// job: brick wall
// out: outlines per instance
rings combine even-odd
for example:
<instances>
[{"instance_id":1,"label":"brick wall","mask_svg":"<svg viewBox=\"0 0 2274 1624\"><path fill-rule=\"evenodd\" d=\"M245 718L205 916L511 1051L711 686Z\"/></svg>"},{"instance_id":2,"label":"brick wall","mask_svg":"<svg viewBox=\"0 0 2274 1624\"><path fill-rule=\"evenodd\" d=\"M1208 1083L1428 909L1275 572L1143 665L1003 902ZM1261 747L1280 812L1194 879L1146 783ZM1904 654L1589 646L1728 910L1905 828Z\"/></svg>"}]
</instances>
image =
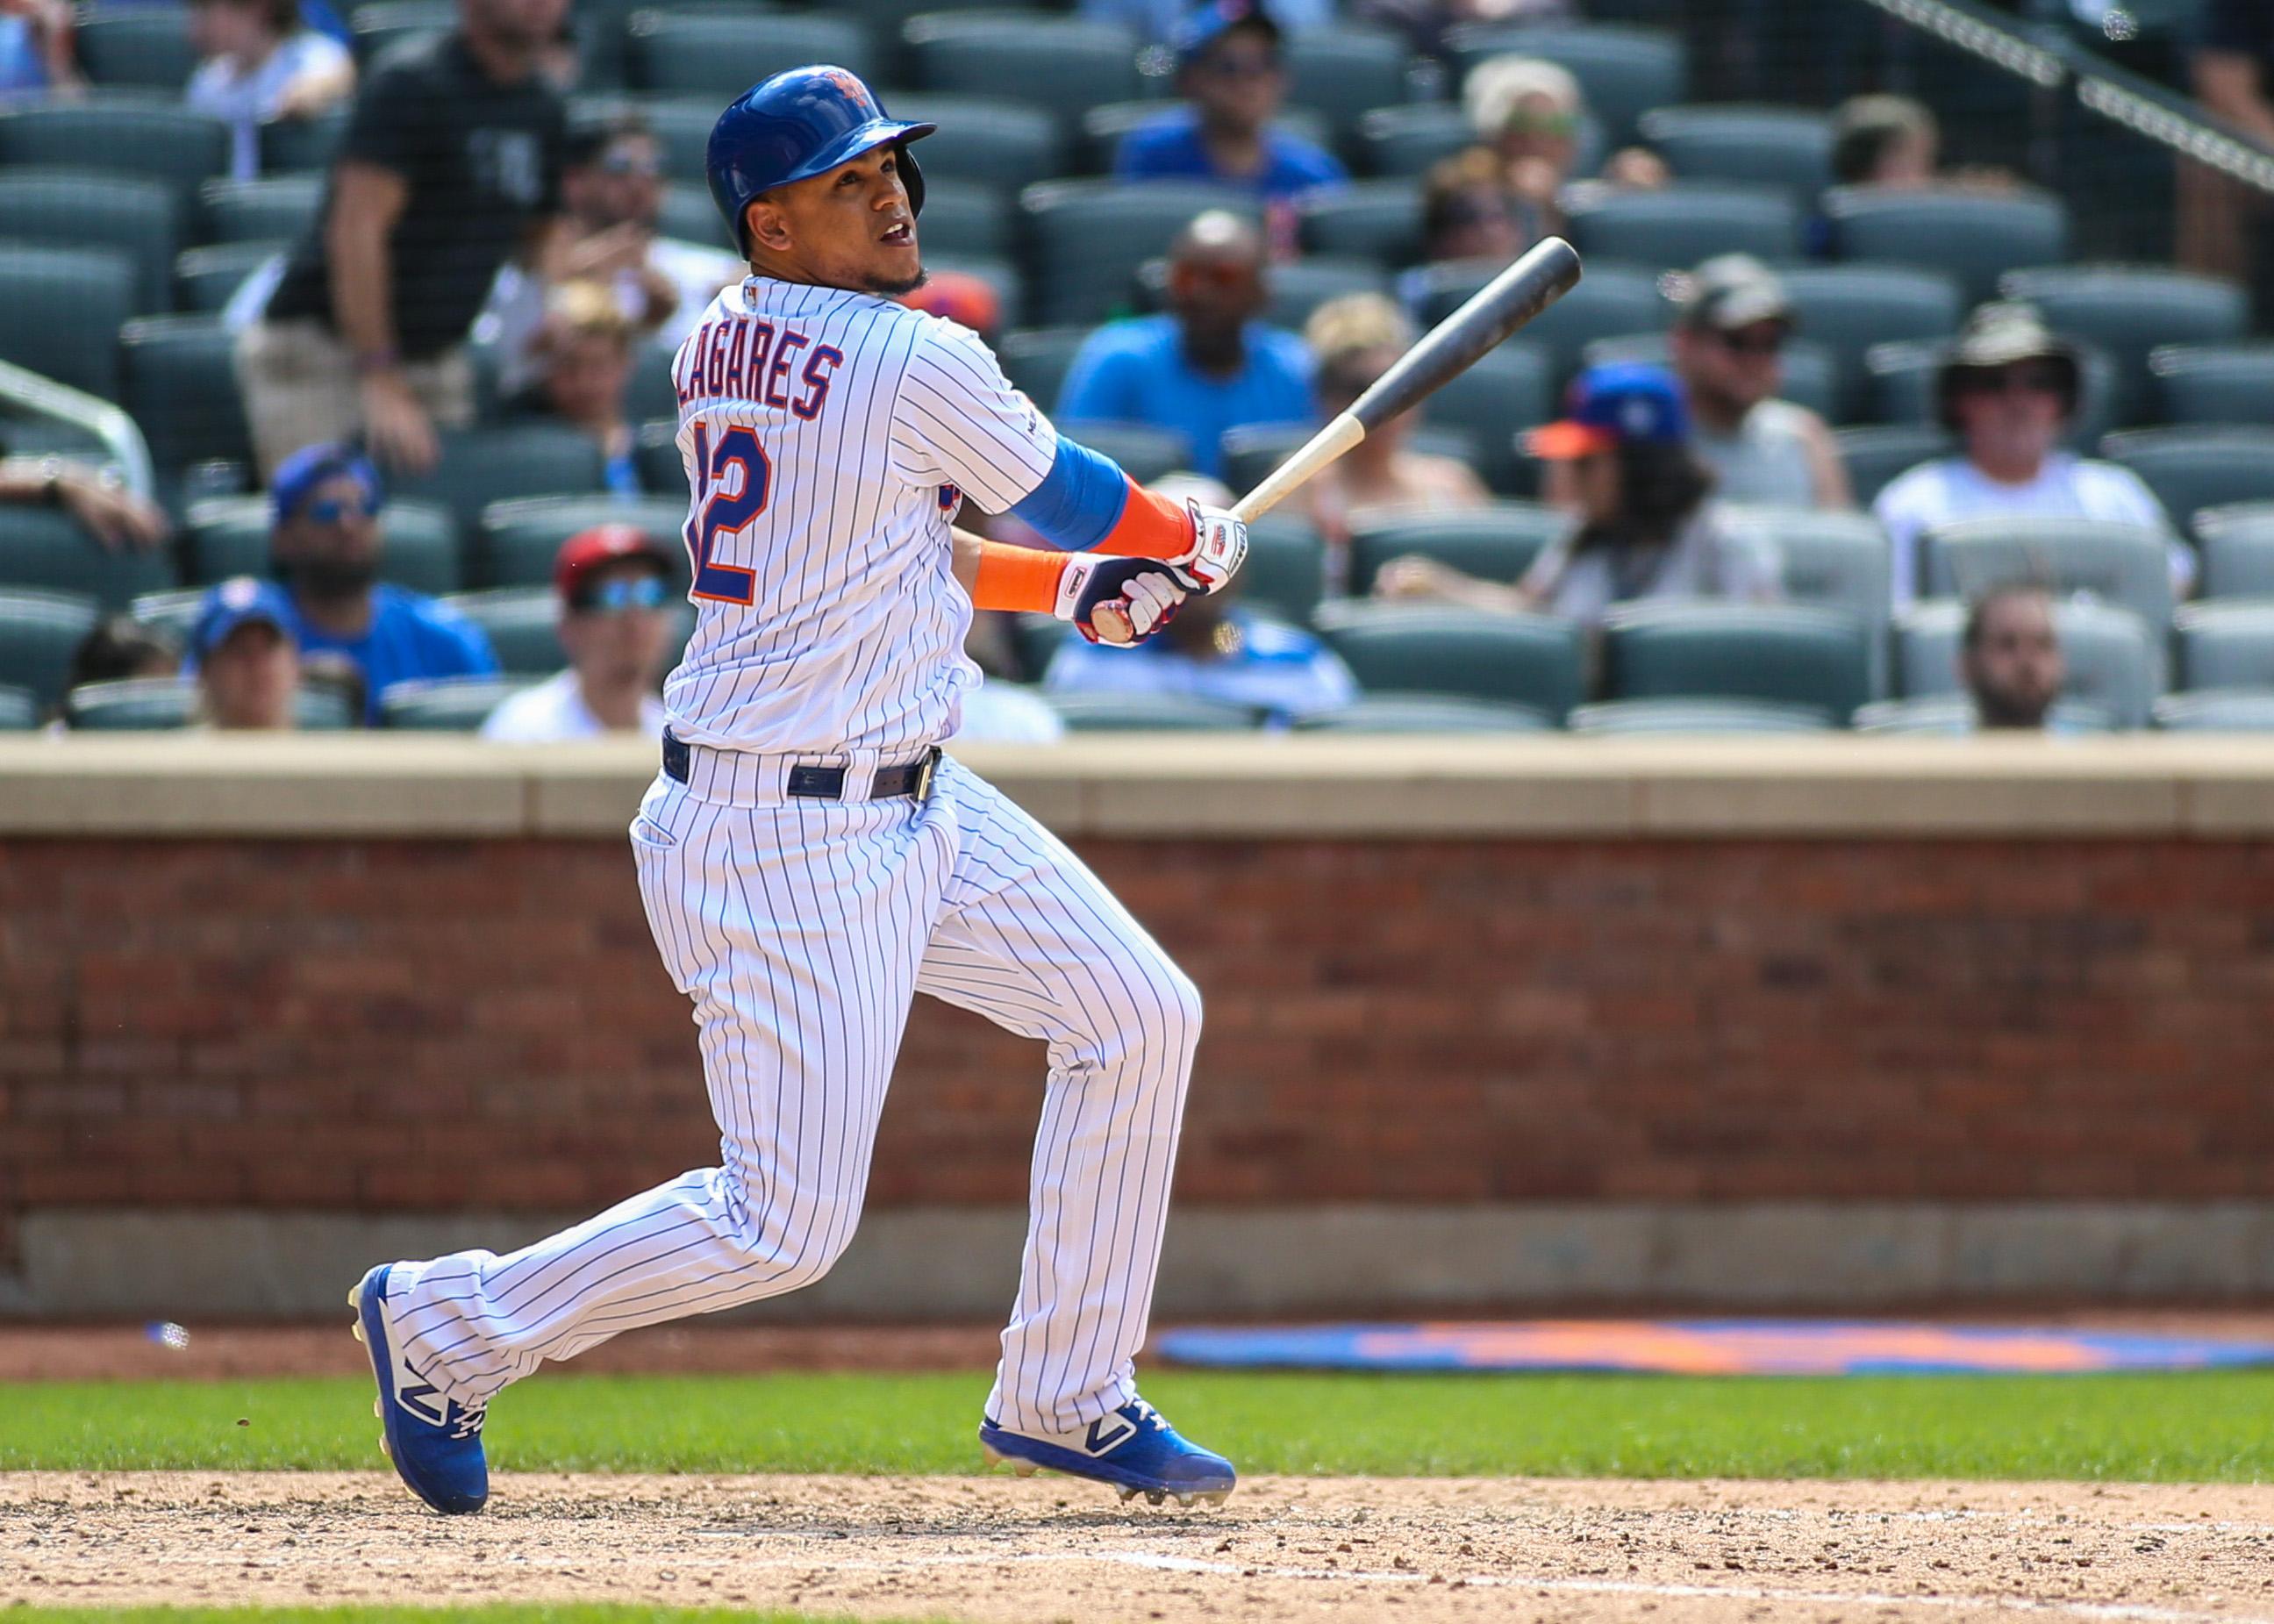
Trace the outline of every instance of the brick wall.
<instances>
[{"instance_id":1,"label":"brick wall","mask_svg":"<svg viewBox=\"0 0 2274 1624\"><path fill-rule=\"evenodd\" d=\"M1201 983L1209 1005L1178 1194L1192 1202L2098 1199L2274 1199L2274 846L2250 842L1088 842L1086 854ZM708 1161L712 1137L687 1010L655 959L621 841L19 841L0 844L0 1222L27 1207L136 1204L315 1209L577 1208ZM879 1204L1014 1203L1022 1200L1041 1056L968 1016L920 1000L876 1164Z\"/></svg>"}]
</instances>

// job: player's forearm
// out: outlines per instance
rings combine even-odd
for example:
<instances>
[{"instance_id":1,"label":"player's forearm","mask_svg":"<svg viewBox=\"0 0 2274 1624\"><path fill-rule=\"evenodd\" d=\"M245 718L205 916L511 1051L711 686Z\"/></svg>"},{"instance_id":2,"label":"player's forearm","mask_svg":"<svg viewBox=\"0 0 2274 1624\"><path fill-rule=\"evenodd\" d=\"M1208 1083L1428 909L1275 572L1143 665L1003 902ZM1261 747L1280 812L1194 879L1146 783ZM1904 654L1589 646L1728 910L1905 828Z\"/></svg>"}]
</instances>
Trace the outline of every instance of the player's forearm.
<instances>
[{"instance_id":1,"label":"player's forearm","mask_svg":"<svg viewBox=\"0 0 2274 1624\"><path fill-rule=\"evenodd\" d=\"M1196 534L1188 510L1136 485L1112 460L1060 435L1051 470L1010 511L1054 545L1068 551L1098 550L1126 557L1176 560L1192 553Z\"/></svg>"},{"instance_id":2,"label":"player's forearm","mask_svg":"<svg viewBox=\"0 0 2274 1624\"><path fill-rule=\"evenodd\" d=\"M995 542L956 531L956 574L978 609L1047 613L1065 618L1064 596L1073 560L1072 555Z\"/></svg>"}]
</instances>

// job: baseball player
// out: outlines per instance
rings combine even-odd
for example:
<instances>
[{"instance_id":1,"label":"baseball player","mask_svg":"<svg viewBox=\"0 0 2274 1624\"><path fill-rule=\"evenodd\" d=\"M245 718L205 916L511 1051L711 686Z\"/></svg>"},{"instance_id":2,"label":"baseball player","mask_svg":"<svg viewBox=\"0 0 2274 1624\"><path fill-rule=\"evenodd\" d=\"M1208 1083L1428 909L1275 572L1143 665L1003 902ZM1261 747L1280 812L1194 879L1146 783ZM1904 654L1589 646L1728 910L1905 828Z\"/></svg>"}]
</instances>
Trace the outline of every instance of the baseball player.
<instances>
[{"instance_id":1,"label":"baseball player","mask_svg":"<svg viewBox=\"0 0 2274 1624\"><path fill-rule=\"evenodd\" d=\"M481 1429L488 1401L508 1384L626 1330L791 1291L822 1277L854 1237L891 1070L916 991L970 1009L1048 1047L1020 1285L979 1435L990 1459L1088 1477L1132 1494L1221 1501L1236 1482L1228 1461L1183 1439L1135 1391L1132 1358L1144 1341L1201 1004L1193 985L1065 846L940 748L978 672L960 651L973 606L1054 612L1098 642L1135 643L1156 633L1187 595L1220 589L1246 557L1246 528L1231 514L1148 495L1111 461L1058 435L969 330L893 302L922 280L915 226L925 191L910 146L936 126L892 121L853 73L815 65L769 78L723 112L708 143L709 183L753 274L719 294L674 359L697 630L666 685L663 766L629 831L644 903L666 966L692 1004L723 1159L508 1256L481 1250L373 1268L350 1295L376 1375L385 1446L404 1482L440 1512L478 1511L488 1492ZM950 530L960 498L1017 515L1062 551L1020 550Z\"/></svg>"}]
</instances>

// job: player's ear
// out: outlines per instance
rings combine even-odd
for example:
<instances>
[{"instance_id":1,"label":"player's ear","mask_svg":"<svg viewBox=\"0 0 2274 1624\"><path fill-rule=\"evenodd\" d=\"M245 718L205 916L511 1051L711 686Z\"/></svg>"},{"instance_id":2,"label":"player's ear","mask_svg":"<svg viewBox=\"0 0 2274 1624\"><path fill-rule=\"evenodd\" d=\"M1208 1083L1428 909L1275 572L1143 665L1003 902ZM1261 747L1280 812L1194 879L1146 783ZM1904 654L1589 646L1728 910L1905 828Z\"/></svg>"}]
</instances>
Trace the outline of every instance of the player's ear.
<instances>
[{"instance_id":1,"label":"player's ear","mask_svg":"<svg viewBox=\"0 0 2274 1624\"><path fill-rule=\"evenodd\" d=\"M751 244L781 252L790 247L792 239L786 218L781 210L764 197L751 200L745 207L744 222L746 232Z\"/></svg>"}]
</instances>

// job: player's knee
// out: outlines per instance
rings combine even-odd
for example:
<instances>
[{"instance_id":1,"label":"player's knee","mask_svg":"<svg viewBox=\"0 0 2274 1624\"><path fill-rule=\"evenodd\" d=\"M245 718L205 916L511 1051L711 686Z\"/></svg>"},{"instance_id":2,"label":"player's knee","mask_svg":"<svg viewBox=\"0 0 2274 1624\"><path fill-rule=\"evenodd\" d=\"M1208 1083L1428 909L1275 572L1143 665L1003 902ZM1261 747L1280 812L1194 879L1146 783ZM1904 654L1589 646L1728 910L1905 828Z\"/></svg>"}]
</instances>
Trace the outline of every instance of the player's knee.
<instances>
[{"instance_id":1,"label":"player's knee","mask_svg":"<svg viewBox=\"0 0 2274 1624\"><path fill-rule=\"evenodd\" d=\"M1197 985L1170 958L1156 950L1143 958L1139 996L1133 1000L1130 1019L1133 1030L1121 1034L1130 1048L1162 1053L1179 1070L1188 1064L1199 1040L1202 1019L1202 1000Z\"/></svg>"}]
</instances>

